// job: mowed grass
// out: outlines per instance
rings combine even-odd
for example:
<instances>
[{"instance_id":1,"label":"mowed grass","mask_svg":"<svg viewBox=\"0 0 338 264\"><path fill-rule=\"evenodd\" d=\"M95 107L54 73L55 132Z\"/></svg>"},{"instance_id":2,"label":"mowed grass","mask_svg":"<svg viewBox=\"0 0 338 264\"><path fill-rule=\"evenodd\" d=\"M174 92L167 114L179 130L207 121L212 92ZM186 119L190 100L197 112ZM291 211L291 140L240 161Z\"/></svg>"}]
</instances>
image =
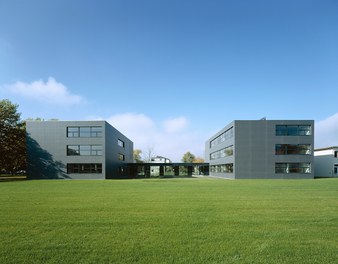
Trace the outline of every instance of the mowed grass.
<instances>
[{"instance_id":1,"label":"mowed grass","mask_svg":"<svg viewBox=\"0 0 338 264\"><path fill-rule=\"evenodd\" d=\"M61 180L6 182L0 183L0 263L205 263L338 263L338 179L304 180L239 180L233 181L213 179L147 179L141 180L70 181Z\"/></svg>"}]
</instances>

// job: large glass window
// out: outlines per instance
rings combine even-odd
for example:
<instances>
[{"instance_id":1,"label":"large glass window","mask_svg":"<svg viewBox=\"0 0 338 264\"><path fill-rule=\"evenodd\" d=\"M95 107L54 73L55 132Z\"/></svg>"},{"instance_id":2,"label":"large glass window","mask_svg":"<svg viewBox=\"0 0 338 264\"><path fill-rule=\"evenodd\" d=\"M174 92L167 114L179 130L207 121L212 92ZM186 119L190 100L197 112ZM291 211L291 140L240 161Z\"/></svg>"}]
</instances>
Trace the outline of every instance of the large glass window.
<instances>
[{"instance_id":1,"label":"large glass window","mask_svg":"<svg viewBox=\"0 0 338 264\"><path fill-rule=\"evenodd\" d=\"M275 147L275 154L278 155L310 155L311 153L311 145L309 144L276 144Z\"/></svg>"},{"instance_id":2,"label":"large glass window","mask_svg":"<svg viewBox=\"0 0 338 264\"><path fill-rule=\"evenodd\" d=\"M70 156L101 156L102 154L102 145L68 145L67 148L67 155Z\"/></svg>"},{"instance_id":3,"label":"large glass window","mask_svg":"<svg viewBox=\"0 0 338 264\"><path fill-rule=\"evenodd\" d=\"M276 125L276 136L306 136L311 135L311 125Z\"/></svg>"},{"instance_id":4,"label":"large glass window","mask_svg":"<svg viewBox=\"0 0 338 264\"><path fill-rule=\"evenodd\" d=\"M233 137L233 127L232 127L211 141L210 142L210 147L213 147Z\"/></svg>"},{"instance_id":5,"label":"large glass window","mask_svg":"<svg viewBox=\"0 0 338 264\"><path fill-rule=\"evenodd\" d=\"M101 174L102 172L102 164L100 163L87 163L83 164L75 163L70 163L68 164L67 165L67 172L68 174L77 173L83 174L90 173L96 173Z\"/></svg>"},{"instance_id":6,"label":"large glass window","mask_svg":"<svg viewBox=\"0 0 338 264\"><path fill-rule=\"evenodd\" d=\"M232 156L233 154L233 146L228 146L230 147L227 147L217 151L210 154L210 159L213 160L226 157L228 156Z\"/></svg>"},{"instance_id":7,"label":"large glass window","mask_svg":"<svg viewBox=\"0 0 338 264\"><path fill-rule=\"evenodd\" d=\"M294 173L308 174L311 173L311 163L276 163L275 166L275 173L281 173L285 174Z\"/></svg>"},{"instance_id":8,"label":"large glass window","mask_svg":"<svg viewBox=\"0 0 338 264\"><path fill-rule=\"evenodd\" d=\"M67 137L81 137L86 138L93 137L91 138L98 137L102 137L102 127L92 126L93 127L85 126L83 127L67 127Z\"/></svg>"},{"instance_id":9,"label":"large glass window","mask_svg":"<svg viewBox=\"0 0 338 264\"><path fill-rule=\"evenodd\" d=\"M210 168L210 172L219 173L233 173L233 163L229 163L227 164L215 165L211 165Z\"/></svg>"}]
</instances>

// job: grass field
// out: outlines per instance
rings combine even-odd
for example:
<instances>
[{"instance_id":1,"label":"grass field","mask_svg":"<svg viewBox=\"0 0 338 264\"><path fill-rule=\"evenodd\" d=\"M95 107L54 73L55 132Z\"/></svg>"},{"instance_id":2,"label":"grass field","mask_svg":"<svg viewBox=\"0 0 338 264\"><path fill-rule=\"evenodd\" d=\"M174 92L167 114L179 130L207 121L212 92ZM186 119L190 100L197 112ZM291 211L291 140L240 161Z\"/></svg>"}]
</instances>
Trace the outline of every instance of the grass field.
<instances>
[{"instance_id":1,"label":"grass field","mask_svg":"<svg viewBox=\"0 0 338 264\"><path fill-rule=\"evenodd\" d=\"M0 182L0 263L205 263L338 263L338 179L304 180L242 180L232 181L213 179L147 179L145 180L66 181L61 180L4 182Z\"/></svg>"}]
</instances>

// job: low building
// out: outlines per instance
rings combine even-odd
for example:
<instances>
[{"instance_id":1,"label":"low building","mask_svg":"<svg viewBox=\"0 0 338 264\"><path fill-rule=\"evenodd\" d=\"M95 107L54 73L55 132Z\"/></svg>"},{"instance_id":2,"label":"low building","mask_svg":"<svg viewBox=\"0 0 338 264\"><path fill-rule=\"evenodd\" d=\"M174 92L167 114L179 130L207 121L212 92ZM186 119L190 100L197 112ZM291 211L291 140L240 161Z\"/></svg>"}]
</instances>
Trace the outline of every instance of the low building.
<instances>
[{"instance_id":1,"label":"low building","mask_svg":"<svg viewBox=\"0 0 338 264\"><path fill-rule=\"evenodd\" d=\"M27 175L29 179L101 179L124 178L129 177L129 168L128 164L133 162L133 142L105 121L27 121L26 129L27 133Z\"/></svg>"},{"instance_id":2,"label":"low building","mask_svg":"<svg viewBox=\"0 0 338 264\"><path fill-rule=\"evenodd\" d=\"M338 177L338 146L334 146L330 147L317 149L316 148L314 152L315 172L315 177Z\"/></svg>"},{"instance_id":3,"label":"low building","mask_svg":"<svg viewBox=\"0 0 338 264\"><path fill-rule=\"evenodd\" d=\"M259 178L268 179L314 179L313 158L314 132L314 120L235 120L229 124L217 133L206 142L205 151L205 160L210 163L209 175L214 176L235 179L255 179Z\"/></svg>"}]
</instances>

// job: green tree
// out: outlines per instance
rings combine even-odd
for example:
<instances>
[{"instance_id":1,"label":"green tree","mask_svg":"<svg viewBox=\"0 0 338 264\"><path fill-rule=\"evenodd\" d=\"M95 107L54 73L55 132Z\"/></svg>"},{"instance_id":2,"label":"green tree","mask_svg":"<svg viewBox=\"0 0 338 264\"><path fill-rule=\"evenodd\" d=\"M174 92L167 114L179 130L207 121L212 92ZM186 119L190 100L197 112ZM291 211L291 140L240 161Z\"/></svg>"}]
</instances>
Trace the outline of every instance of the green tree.
<instances>
[{"instance_id":1,"label":"green tree","mask_svg":"<svg viewBox=\"0 0 338 264\"><path fill-rule=\"evenodd\" d=\"M195 158L195 155L194 155L188 151L188 152L185 153L182 158L182 162L186 163L190 163L194 162Z\"/></svg>"},{"instance_id":2,"label":"green tree","mask_svg":"<svg viewBox=\"0 0 338 264\"><path fill-rule=\"evenodd\" d=\"M0 100L0 171L13 172L20 170L24 170L26 167L26 140L25 123L20 120L20 113L17 112L18 105L14 104L7 99L3 99L5 100Z\"/></svg>"},{"instance_id":3,"label":"green tree","mask_svg":"<svg viewBox=\"0 0 338 264\"><path fill-rule=\"evenodd\" d=\"M133 152L133 158L136 163L143 163L141 156L142 151L139 149L135 149Z\"/></svg>"}]
</instances>

